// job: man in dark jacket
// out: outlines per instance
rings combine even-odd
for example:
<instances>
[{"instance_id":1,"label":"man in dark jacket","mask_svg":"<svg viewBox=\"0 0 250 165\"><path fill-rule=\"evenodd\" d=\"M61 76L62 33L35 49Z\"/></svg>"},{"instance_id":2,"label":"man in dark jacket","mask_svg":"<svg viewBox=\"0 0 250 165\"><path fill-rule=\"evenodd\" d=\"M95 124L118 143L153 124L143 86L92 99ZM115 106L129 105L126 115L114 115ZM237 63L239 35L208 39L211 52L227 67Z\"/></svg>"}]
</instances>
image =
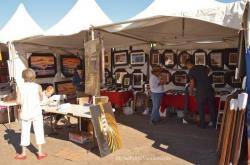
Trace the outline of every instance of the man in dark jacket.
<instances>
[{"instance_id":1,"label":"man in dark jacket","mask_svg":"<svg viewBox=\"0 0 250 165\"><path fill-rule=\"evenodd\" d=\"M205 111L204 111L206 103L208 104L208 107L210 112L212 125L209 125L215 127L216 121L215 105L214 98L214 91L212 87L210 78L208 76L208 69L206 66L198 65L194 66L193 62L189 59L186 61L186 65L189 70L189 71L188 75L190 80L190 84L189 91L192 96L193 87L194 88L196 88L196 98L198 106L199 113L200 117L200 121L199 125L201 128L205 128Z\"/></svg>"}]
</instances>

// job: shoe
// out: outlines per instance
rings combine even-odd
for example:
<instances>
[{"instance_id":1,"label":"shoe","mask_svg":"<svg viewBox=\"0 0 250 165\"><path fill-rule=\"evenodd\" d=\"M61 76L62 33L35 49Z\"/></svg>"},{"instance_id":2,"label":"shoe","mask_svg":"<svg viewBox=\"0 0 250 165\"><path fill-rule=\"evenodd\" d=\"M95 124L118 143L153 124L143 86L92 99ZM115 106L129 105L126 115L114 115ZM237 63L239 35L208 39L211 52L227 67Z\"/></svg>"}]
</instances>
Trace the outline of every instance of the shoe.
<instances>
[{"instance_id":1,"label":"shoe","mask_svg":"<svg viewBox=\"0 0 250 165\"><path fill-rule=\"evenodd\" d=\"M183 124L188 124L188 122L183 118L182 120Z\"/></svg>"},{"instance_id":2,"label":"shoe","mask_svg":"<svg viewBox=\"0 0 250 165\"><path fill-rule=\"evenodd\" d=\"M147 109L146 108L142 114L144 115L148 115L149 114L149 110Z\"/></svg>"},{"instance_id":3,"label":"shoe","mask_svg":"<svg viewBox=\"0 0 250 165\"><path fill-rule=\"evenodd\" d=\"M18 160L23 160L27 159L27 155L23 155L19 154L15 156L15 159Z\"/></svg>"},{"instance_id":4,"label":"shoe","mask_svg":"<svg viewBox=\"0 0 250 165\"><path fill-rule=\"evenodd\" d=\"M40 160L41 160L47 157L49 155L47 153L43 153L42 155L37 154L37 159Z\"/></svg>"}]
</instances>

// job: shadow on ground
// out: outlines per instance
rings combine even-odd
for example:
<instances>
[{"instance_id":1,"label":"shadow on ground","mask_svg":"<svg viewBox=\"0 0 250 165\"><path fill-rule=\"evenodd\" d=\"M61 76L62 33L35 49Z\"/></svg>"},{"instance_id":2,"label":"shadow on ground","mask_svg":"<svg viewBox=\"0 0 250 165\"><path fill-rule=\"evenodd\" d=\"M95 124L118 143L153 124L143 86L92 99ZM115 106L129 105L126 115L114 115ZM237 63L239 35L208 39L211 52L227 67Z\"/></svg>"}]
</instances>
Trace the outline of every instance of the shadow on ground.
<instances>
[{"instance_id":1,"label":"shadow on ground","mask_svg":"<svg viewBox=\"0 0 250 165\"><path fill-rule=\"evenodd\" d=\"M194 164L204 165L208 165L217 164L216 159L216 147L217 143L218 133L214 128L209 128L203 129L199 128L194 124L183 124L181 119L177 118L177 115L172 115L162 120L159 124L155 125L150 124L149 121L150 117L141 115L141 112L137 112L136 114L128 116L125 115L120 112L116 112L116 120L121 124L128 126L144 133L146 137L154 141L153 147L157 149L175 156Z\"/></svg>"}]
</instances>

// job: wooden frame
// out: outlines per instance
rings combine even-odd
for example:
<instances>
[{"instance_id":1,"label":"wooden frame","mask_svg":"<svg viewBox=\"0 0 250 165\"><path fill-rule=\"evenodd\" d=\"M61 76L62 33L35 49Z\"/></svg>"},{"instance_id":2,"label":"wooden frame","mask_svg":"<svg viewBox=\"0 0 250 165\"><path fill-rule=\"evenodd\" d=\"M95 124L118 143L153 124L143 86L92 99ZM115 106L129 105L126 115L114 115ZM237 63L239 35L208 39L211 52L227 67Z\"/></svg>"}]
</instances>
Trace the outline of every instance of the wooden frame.
<instances>
[{"instance_id":1,"label":"wooden frame","mask_svg":"<svg viewBox=\"0 0 250 165\"><path fill-rule=\"evenodd\" d=\"M206 58L206 52L201 50L197 50L199 51L194 52L194 57L195 65L202 65L206 66L207 61Z\"/></svg>"},{"instance_id":2,"label":"wooden frame","mask_svg":"<svg viewBox=\"0 0 250 165\"><path fill-rule=\"evenodd\" d=\"M127 88L132 84L131 75L129 74L125 74L127 75L124 75L122 83L123 88Z\"/></svg>"},{"instance_id":3,"label":"wooden frame","mask_svg":"<svg viewBox=\"0 0 250 165\"><path fill-rule=\"evenodd\" d=\"M120 51L115 51L113 57L113 62L115 66L120 66L129 64L128 63L128 52L127 50L124 50Z\"/></svg>"},{"instance_id":4,"label":"wooden frame","mask_svg":"<svg viewBox=\"0 0 250 165\"><path fill-rule=\"evenodd\" d=\"M53 54L37 53L32 53L32 54L28 59L28 66L33 69L36 73L36 77L39 78L50 77L54 77L56 75L57 71L57 65L55 56Z\"/></svg>"},{"instance_id":5,"label":"wooden frame","mask_svg":"<svg viewBox=\"0 0 250 165\"><path fill-rule=\"evenodd\" d=\"M146 56L144 51L140 51L141 50L137 51L132 51L130 54L130 64L133 65L144 65L146 61Z\"/></svg>"},{"instance_id":6,"label":"wooden frame","mask_svg":"<svg viewBox=\"0 0 250 165\"><path fill-rule=\"evenodd\" d=\"M143 73L133 73L133 88L142 88L143 86Z\"/></svg>"},{"instance_id":7,"label":"wooden frame","mask_svg":"<svg viewBox=\"0 0 250 165\"><path fill-rule=\"evenodd\" d=\"M74 70L75 68L82 69L82 61L79 57L72 55L61 55L60 58L61 70L62 74L66 77L72 77L74 72Z\"/></svg>"}]
</instances>

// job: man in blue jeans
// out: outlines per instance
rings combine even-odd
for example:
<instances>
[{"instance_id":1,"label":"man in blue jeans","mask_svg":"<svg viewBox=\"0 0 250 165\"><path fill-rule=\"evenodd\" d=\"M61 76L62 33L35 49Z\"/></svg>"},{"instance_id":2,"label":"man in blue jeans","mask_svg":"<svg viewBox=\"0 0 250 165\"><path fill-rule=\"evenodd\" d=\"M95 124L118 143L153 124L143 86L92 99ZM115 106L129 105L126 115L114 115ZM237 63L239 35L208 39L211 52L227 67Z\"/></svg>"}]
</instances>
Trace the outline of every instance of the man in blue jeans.
<instances>
[{"instance_id":1,"label":"man in blue jeans","mask_svg":"<svg viewBox=\"0 0 250 165\"><path fill-rule=\"evenodd\" d=\"M205 105L208 104L208 106L210 113L212 125L209 125L215 127L216 123L215 103L214 100L214 90L213 90L210 78L208 77L208 73L209 71L207 67L202 65L195 65L195 67L193 63L189 58L186 62L186 65L189 70L189 71L188 75L190 80L190 84L189 91L192 96L193 89L196 88L196 98L198 106L199 113L200 119L199 127L204 128L205 128Z\"/></svg>"},{"instance_id":2,"label":"man in blue jeans","mask_svg":"<svg viewBox=\"0 0 250 165\"><path fill-rule=\"evenodd\" d=\"M164 94L164 86L162 85L165 83L160 80L161 68L161 67L156 65L152 67L152 70L149 82L150 84L151 95L152 101L153 107L152 105L151 122L153 124L155 124L160 121L160 115L159 110L161 103L162 98Z\"/></svg>"}]
</instances>

